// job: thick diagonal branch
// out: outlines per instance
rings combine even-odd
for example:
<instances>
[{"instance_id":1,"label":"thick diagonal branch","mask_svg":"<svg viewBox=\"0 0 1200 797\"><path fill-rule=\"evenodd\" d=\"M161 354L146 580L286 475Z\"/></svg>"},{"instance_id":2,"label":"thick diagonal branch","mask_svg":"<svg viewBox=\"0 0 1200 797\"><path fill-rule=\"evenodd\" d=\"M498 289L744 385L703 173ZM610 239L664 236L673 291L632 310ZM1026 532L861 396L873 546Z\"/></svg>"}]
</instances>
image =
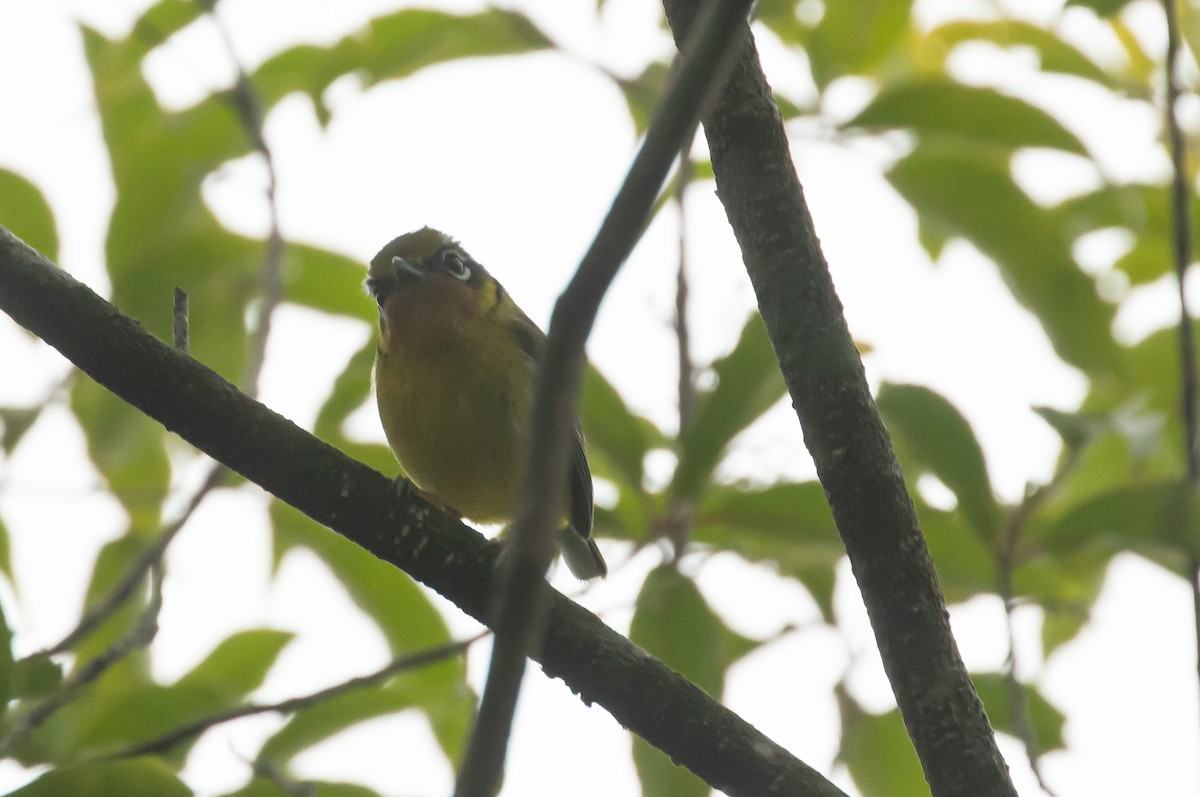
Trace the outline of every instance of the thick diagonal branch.
<instances>
[{"instance_id":1,"label":"thick diagonal branch","mask_svg":"<svg viewBox=\"0 0 1200 797\"><path fill-rule=\"evenodd\" d=\"M211 369L152 337L140 326L0 227L0 309L57 349L89 376L181 437L312 518L436 590L468 614L485 623L496 553L478 534L418 498L398 494L395 482L322 442L244 394ZM729 795L842 795L839 789L685 679L607 627L592 614L543 583L548 617L544 642L532 656L550 677L562 678L585 702L602 705L623 725Z\"/></svg>"},{"instance_id":2,"label":"thick diagonal branch","mask_svg":"<svg viewBox=\"0 0 1200 797\"><path fill-rule=\"evenodd\" d=\"M892 687L934 797L1016 795L983 708L970 681L953 638L934 569L890 442L871 397L860 359L850 335L795 172L782 122L746 27L740 57L715 108L703 122L719 194L735 234L804 433L861 590ZM696 4L687 0L667 0L666 8L677 42L690 23Z\"/></svg>"}]
</instances>

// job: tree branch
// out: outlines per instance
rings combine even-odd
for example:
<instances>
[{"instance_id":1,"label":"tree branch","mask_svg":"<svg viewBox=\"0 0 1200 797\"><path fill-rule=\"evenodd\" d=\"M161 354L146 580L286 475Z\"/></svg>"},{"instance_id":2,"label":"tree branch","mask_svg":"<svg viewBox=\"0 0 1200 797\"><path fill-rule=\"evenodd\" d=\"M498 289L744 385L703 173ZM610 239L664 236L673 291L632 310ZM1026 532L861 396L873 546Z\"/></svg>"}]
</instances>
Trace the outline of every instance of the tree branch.
<instances>
[{"instance_id":1,"label":"tree branch","mask_svg":"<svg viewBox=\"0 0 1200 797\"><path fill-rule=\"evenodd\" d=\"M890 682L934 797L1016 795L988 721L957 650L929 554L888 436L871 397L860 358L851 338L795 172L781 118L765 80L747 25L742 25L740 57L717 105L704 121L718 193L734 231L805 436L862 593ZM696 4L688 0L666 0L667 14L677 42L690 26Z\"/></svg>"},{"instance_id":2,"label":"tree branch","mask_svg":"<svg viewBox=\"0 0 1200 797\"><path fill-rule=\"evenodd\" d=\"M518 504L510 552L505 561L496 598L496 638L481 706L455 790L456 797L490 797L499 789L507 744L526 658L539 642L545 608L540 602L544 576L554 554L553 533L564 514L569 439L582 372L584 345L605 292L643 231L657 195L682 144L695 127L703 102L727 71L737 24L747 17L752 0L709 0L693 40L681 49L674 80L660 102L645 139L594 240L553 311L535 393L526 470Z\"/></svg>"},{"instance_id":3,"label":"tree branch","mask_svg":"<svg viewBox=\"0 0 1200 797\"><path fill-rule=\"evenodd\" d=\"M1184 429L1186 474L1190 482L1200 486L1200 442L1197 371L1193 324L1186 297L1186 279L1191 257L1190 196L1192 191L1188 174L1186 146L1178 119L1176 106L1180 95L1178 72L1179 66L1179 30L1174 0L1162 0L1168 36L1165 60L1165 79L1166 84L1164 118L1172 164L1171 206L1173 230L1172 244L1180 310L1178 337L1180 368L1180 405ZM1200 676L1200 559L1193 555L1189 564L1190 583L1193 600L1194 629L1197 645L1197 671Z\"/></svg>"},{"instance_id":4,"label":"tree branch","mask_svg":"<svg viewBox=\"0 0 1200 797\"><path fill-rule=\"evenodd\" d=\"M480 535L418 497L402 495L392 480L322 442L244 394L206 366L150 336L139 325L0 227L0 309L61 352L85 373L192 444L315 520L421 581L486 625L496 552ZM586 703L599 703L619 722L719 789L733 796L842 795L834 785L686 680L603 624L597 617L543 583L540 588L548 607L544 643L531 655L550 677L562 678Z\"/></svg>"}]
</instances>

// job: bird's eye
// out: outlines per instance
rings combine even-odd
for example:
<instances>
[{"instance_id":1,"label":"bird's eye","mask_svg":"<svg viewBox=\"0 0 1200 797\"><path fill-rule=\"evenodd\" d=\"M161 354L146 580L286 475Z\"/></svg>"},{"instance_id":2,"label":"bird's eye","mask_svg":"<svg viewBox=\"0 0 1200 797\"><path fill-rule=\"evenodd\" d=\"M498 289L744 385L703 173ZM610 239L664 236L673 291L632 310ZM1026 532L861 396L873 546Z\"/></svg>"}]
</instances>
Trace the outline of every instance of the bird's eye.
<instances>
[{"instance_id":1,"label":"bird's eye","mask_svg":"<svg viewBox=\"0 0 1200 797\"><path fill-rule=\"evenodd\" d=\"M442 256L442 262L446 271L453 276L465 282L471 277L471 270L462 256L453 250L445 252Z\"/></svg>"}]
</instances>

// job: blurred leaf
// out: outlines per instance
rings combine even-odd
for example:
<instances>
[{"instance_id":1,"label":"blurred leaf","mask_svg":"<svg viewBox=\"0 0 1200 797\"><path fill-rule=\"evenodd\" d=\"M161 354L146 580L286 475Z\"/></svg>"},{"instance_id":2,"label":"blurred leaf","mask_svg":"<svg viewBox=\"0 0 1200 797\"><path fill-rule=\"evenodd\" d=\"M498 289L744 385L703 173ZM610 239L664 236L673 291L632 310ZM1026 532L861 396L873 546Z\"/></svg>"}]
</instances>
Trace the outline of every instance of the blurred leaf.
<instances>
[{"instance_id":1,"label":"blurred leaf","mask_svg":"<svg viewBox=\"0 0 1200 797\"><path fill-rule=\"evenodd\" d=\"M131 45L138 46L141 55L157 46L171 36L189 25L205 13L203 4L181 0L161 0L147 9L137 21L129 40Z\"/></svg>"},{"instance_id":2,"label":"blurred leaf","mask_svg":"<svg viewBox=\"0 0 1200 797\"><path fill-rule=\"evenodd\" d=\"M1051 556L1043 555L1021 564L1013 574L1014 590L1019 599L1028 600L1043 608L1042 638L1043 656L1048 657L1062 645L1075 638L1090 617L1092 608L1099 596L1113 552L1097 546L1089 549Z\"/></svg>"},{"instance_id":3,"label":"blurred leaf","mask_svg":"<svg viewBox=\"0 0 1200 797\"><path fill-rule=\"evenodd\" d=\"M393 658L449 643L451 638L444 620L423 592L406 574L311 520L293 508L274 500L269 511L275 530L276 562L290 547L301 546L318 556L341 582L354 602L375 622L387 641ZM455 659L448 662L405 675L420 685L413 700L425 713L443 749L452 761L457 761L462 752L475 710L475 699L465 684L465 661ZM298 729L282 732L282 738L272 749L280 750L298 743L296 739L309 737L302 723L294 721ZM317 726L327 727L318 713Z\"/></svg>"},{"instance_id":4,"label":"blurred leaf","mask_svg":"<svg viewBox=\"0 0 1200 797\"><path fill-rule=\"evenodd\" d=\"M57 262L59 254L58 233L53 213L43 194L34 184L15 172L0 168L0 225L4 226L30 246L52 261Z\"/></svg>"},{"instance_id":5,"label":"blurred leaf","mask_svg":"<svg viewBox=\"0 0 1200 797\"><path fill-rule=\"evenodd\" d=\"M16 581L12 566L10 548L10 541L8 529L0 518L0 570L9 580L14 586Z\"/></svg>"},{"instance_id":6,"label":"blurred leaf","mask_svg":"<svg viewBox=\"0 0 1200 797\"><path fill-rule=\"evenodd\" d=\"M783 483L757 490L734 486L709 485L693 513L691 540L735 553L752 562L767 561L777 563L780 571L801 581L821 607L826 620L832 618L832 569L845 553L822 488L816 481L803 483Z\"/></svg>"},{"instance_id":7,"label":"blurred leaf","mask_svg":"<svg viewBox=\"0 0 1200 797\"><path fill-rule=\"evenodd\" d=\"M621 477L621 487L638 492L642 492L643 476L643 463L652 443L662 445L661 436L655 436L656 429L649 421L634 414L612 384L595 367L588 367L585 372L579 400L579 412L590 458L604 459L613 475Z\"/></svg>"},{"instance_id":8,"label":"blurred leaf","mask_svg":"<svg viewBox=\"0 0 1200 797\"><path fill-rule=\"evenodd\" d=\"M639 136L646 131L658 102L665 90L668 82L669 67L666 63L654 61L647 65L640 75L632 79L618 79L617 83L623 94L631 117L634 123L636 132Z\"/></svg>"},{"instance_id":9,"label":"blurred leaf","mask_svg":"<svg viewBox=\"0 0 1200 797\"><path fill-rule=\"evenodd\" d=\"M304 780L302 793L307 797L380 797L378 792L356 784L338 783ZM296 797L297 791L293 788L286 788L282 785L261 777L254 777L246 786L222 797Z\"/></svg>"},{"instance_id":10,"label":"blurred leaf","mask_svg":"<svg viewBox=\"0 0 1200 797\"><path fill-rule=\"evenodd\" d=\"M327 114L322 95L330 84L343 75L354 73L365 88L389 79L405 77L431 65L463 58L515 54L548 48L553 44L526 16L515 12L492 8L473 15L457 15L421 9L408 9L372 19L364 29L349 35L326 47L303 45L291 48L265 61L252 77L265 107L269 107L288 94L299 90L310 97L321 114Z\"/></svg>"},{"instance_id":11,"label":"blurred leaf","mask_svg":"<svg viewBox=\"0 0 1200 797\"><path fill-rule=\"evenodd\" d=\"M939 583L947 603L962 603L978 595L996 592L996 559L975 528L968 523L960 512L946 512L931 508L917 497L915 503L923 534L936 567Z\"/></svg>"},{"instance_id":12,"label":"blurred leaf","mask_svg":"<svg viewBox=\"0 0 1200 797\"><path fill-rule=\"evenodd\" d=\"M969 240L998 266L1014 297L1036 315L1059 356L1094 376L1117 372L1119 363L1118 352L1109 332L1115 310L1098 299L1092 281L1078 270L1060 228L1013 183L1010 174L996 164L961 153L921 148L899 161L888 175L889 181L923 218Z\"/></svg>"},{"instance_id":13,"label":"blurred leaf","mask_svg":"<svg viewBox=\"0 0 1200 797\"><path fill-rule=\"evenodd\" d=\"M1081 141L1046 112L1023 101L1000 93L992 89L968 86L945 79L929 78L923 80L886 86L859 114L845 124L848 128L885 129L909 129L921 136L939 136L957 138L973 147L990 146L1006 149L1041 147L1057 149L1086 156L1086 150Z\"/></svg>"},{"instance_id":14,"label":"blurred leaf","mask_svg":"<svg viewBox=\"0 0 1200 797\"><path fill-rule=\"evenodd\" d=\"M1173 259L1172 241L1173 225L1168 186L1147 184L1106 184L1095 190L1069 199L1050 210L1051 216L1064 226L1069 236L1074 237L1090 231L1108 228L1120 228L1128 230L1132 237L1132 246L1114 262L1113 267L1126 275L1132 285L1143 285L1154 281L1171 271ZM1193 228L1200 223L1200 204L1193 192L1190 215ZM1192 240L1192 258L1200 258L1200 241Z\"/></svg>"},{"instance_id":15,"label":"blurred leaf","mask_svg":"<svg viewBox=\"0 0 1200 797\"><path fill-rule=\"evenodd\" d=\"M193 791L176 777L171 768L158 759L143 757L130 760L100 761L57 768L45 773L28 785L10 793L10 797L104 797L190 797Z\"/></svg>"},{"instance_id":16,"label":"blurred leaf","mask_svg":"<svg viewBox=\"0 0 1200 797\"><path fill-rule=\"evenodd\" d=\"M36 653L16 661L11 661L11 649L7 653L11 667L10 687L8 691L9 698L20 698L24 699L45 697L57 689L63 678L62 667L46 653Z\"/></svg>"},{"instance_id":17,"label":"blurred leaf","mask_svg":"<svg viewBox=\"0 0 1200 797\"><path fill-rule=\"evenodd\" d=\"M344 425L349 416L365 404L372 401L371 378L377 344L373 334L360 349L352 355L346 366L336 379L328 397L318 413L313 432L318 437L357 459L384 473L395 473L398 467L395 457L389 448L384 444L354 440L347 436Z\"/></svg>"},{"instance_id":18,"label":"blurred leaf","mask_svg":"<svg viewBox=\"0 0 1200 797\"><path fill-rule=\"evenodd\" d=\"M7 407L0 408L0 421L3 425L3 430L0 434L0 449L6 454L11 454L17 445L39 416L45 405L29 408Z\"/></svg>"},{"instance_id":19,"label":"blurred leaf","mask_svg":"<svg viewBox=\"0 0 1200 797\"><path fill-rule=\"evenodd\" d=\"M931 46L936 46L947 52L962 42L983 40L1004 48L1032 48L1038 55L1042 72L1073 75L1105 85L1113 83L1111 77L1086 55L1050 30L1017 19L955 21L941 25L931 30L927 36Z\"/></svg>"},{"instance_id":20,"label":"blurred leaf","mask_svg":"<svg viewBox=\"0 0 1200 797\"><path fill-rule=\"evenodd\" d=\"M898 711L894 709L884 715L874 715L865 712L838 687L842 724L842 739L839 758L845 765L863 797L928 797L929 791L918 759Z\"/></svg>"},{"instance_id":21,"label":"blurred leaf","mask_svg":"<svg viewBox=\"0 0 1200 797\"><path fill-rule=\"evenodd\" d=\"M1063 412L1050 407L1032 407L1033 411L1049 424L1063 441L1064 446L1068 449L1078 449L1097 436L1103 425L1103 421L1093 415L1079 412L1073 413Z\"/></svg>"},{"instance_id":22,"label":"blurred leaf","mask_svg":"<svg viewBox=\"0 0 1200 797\"><path fill-rule=\"evenodd\" d=\"M691 424L681 432L679 439L679 462L670 490L673 496L684 499L696 499L710 479L731 440L786 394L786 387L762 318L755 312L748 320L733 351L711 365L717 386L698 397L696 413Z\"/></svg>"},{"instance_id":23,"label":"blurred leaf","mask_svg":"<svg viewBox=\"0 0 1200 797\"><path fill-rule=\"evenodd\" d=\"M378 311L362 287L366 274L365 265L345 256L315 247L288 242L285 255L283 298L287 301L330 313L364 320L375 326Z\"/></svg>"},{"instance_id":24,"label":"blurred leaf","mask_svg":"<svg viewBox=\"0 0 1200 797\"><path fill-rule=\"evenodd\" d=\"M1191 557L1200 557L1200 496L1193 485L1177 480L1120 487L1085 501L1054 522L1046 529L1042 542L1051 552L1067 552L1098 542L1113 544L1117 549L1137 552L1180 574L1186 574Z\"/></svg>"},{"instance_id":25,"label":"blurred leaf","mask_svg":"<svg viewBox=\"0 0 1200 797\"><path fill-rule=\"evenodd\" d=\"M796 14L796 0L760 0L753 5L754 20L765 25L786 44L802 45L807 41L810 29L800 22Z\"/></svg>"},{"instance_id":26,"label":"blurred leaf","mask_svg":"<svg viewBox=\"0 0 1200 797\"><path fill-rule=\"evenodd\" d=\"M3 721L8 710L10 701L18 696L16 688L19 684L15 671L12 647L12 631L3 612L3 605L0 603L0 727L4 727Z\"/></svg>"},{"instance_id":27,"label":"blurred leaf","mask_svg":"<svg viewBox=\"0 0 1200 797\"><path fill-rule=\"evenodd\" d=\"M199 664L177 682L177 686L185 688L206 688L228 700L239 700L260 686L282 650L295 636L289 632L266 629L254 629L234 633L225 639Z\"/></svg>"},{"instance_id":28,"label":"blurred leaf","mask_svg":"<svg viewBox=\"0 0 1200 797\"><path fill-rule=\"evenodd\" d=\"M71 407L86 434L89 456L107 483L110 490L129 514L131 534L143 539L158 531L161 524L161 508L169 487L170 467L165 446L166 431L161 425L91 380L82 378L75 381L71 394Z\"/></svg>"},{"instance_id":29,"label":"blurred leaf","mask_svg":"<svg viewBox=\"0 0 1200 797\"><path fill-rule=\"evenodd\" d=\"M432 724L437 716L442 723L462 719L448 715L458 710L459 706L435 703L429 696L430 687L444 693L444 686L457 680L464 665L460 657L404 673L391 679L383 686L362 688L336 696L296 712L285 726L269 738L259 753L259 758L283 765L305 750L363 721L413 708L421 709L429 716ZM458 680L461 702L474 702L469 688Z\"/></svg>"},{"instance_id":30,"label":"blurred leaf","mask_svg":"<svg viewBox=\"0 0 1200 797\"><path fill-rule=\"evenodd\" d=\"M650 572L642 587L630 627L630 639L675 669L710 695L719 698L723 690L725 672L732 663L755 648L759 643L736 634L712 611L694 583L672 566L663 565ZM704 796L710 793L710 787L688 771L674 764L662 753L639 738L634 736L634 760L645 796L670 797Z\"/></svg>"},{"instance_id":31,"label":"blurred leaf","mask_svg":"<svg viewBox=\"0 0 1200 797\"><path fill-rule=\"evenodd\" d=\"M872 69L882 62L910 27L911 0L840 0L824 4L824 15L808 37L806 49L815 82L822 90L835 78L850 74L870 74Z\"/></svg>"},{"instance_id":32,"label":"blurred leaf","mask_svg":"<svg viewBox=\"0 0 1200 797\"><path fill-rule=\"evenodd\" d=\"M128 534L103 546L96 559L84 604L85 611L105 600L112 590L124 577L146 548L147 541ZM136 623L145 604L145 591L138 591L75 647L76 667L100 654ZM129 664L136 662L139 667L146 664L145 651L135 651L124 663Z\"/></svg>"},{"instance_id":33,"label":"blurred leaf","mask_svg":"<svg viewBox=\"0 0 1200 797\"><path fill-rule=\"evenodd\" d=\"M1022 683L1027 715L1027 721L1034 734L1037 748L1043 754L1064 748L1062 734L1066 718L1044 698L1035 686ZM995 730L1022 738L1015 725L1009 680L1005 675L998 673L973 673L971 678L984 705L991 724Z\"/></svg>"},{"instance_id":34,"label":"blurred leaf","mask_svg":"<svg viewBox=\"0 0 1200 797\"><path fill-rule=\"evenodd\" d=\"M959 509L976 532L985 540L995 540L999 529L1002 511L994 499L982 451L970 425L952 404L930 389L918 386L885 383L880 389L876 400L881 414L896 443L901 462L918 472L926 472L935 476L956 495Z\"/></svg>"},{"instance_id":35,"label":"blurred leaf","mask_svg":"<svg viewBox=\"0 0 1200 797\"><path fill-rule=\"evenodd\" d=\"M1068 0L1067 6L1077 6L1089 8L1096 12L1100 17L1111 17L1124 8L1131 0Z\"/></svg>"}]
</instances>

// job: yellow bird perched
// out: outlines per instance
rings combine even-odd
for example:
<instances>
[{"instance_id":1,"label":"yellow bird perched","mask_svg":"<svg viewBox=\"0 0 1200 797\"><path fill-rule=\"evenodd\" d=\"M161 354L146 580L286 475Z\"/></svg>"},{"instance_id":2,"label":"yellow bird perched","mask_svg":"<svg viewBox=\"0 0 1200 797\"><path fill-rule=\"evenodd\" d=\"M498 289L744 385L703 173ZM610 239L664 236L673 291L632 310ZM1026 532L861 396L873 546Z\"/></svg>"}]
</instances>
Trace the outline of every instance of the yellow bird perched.
<instances>
[{"instance_id":1,"label":"yellow bird perched","mask_svg":"<svg viewBox=\"0 0 1200 797\"><path fill-rule=\"evenodd\" d=\"M374 372L379 413L389 445L411 481L433 500L471 520L482 523L509 522L513 518L524 465L537 362L546 337L509 296L505 289L452 238L427 226L392 240L371 260L366 287L379 306L380 333ZM593 538L593 486L577 420L568 479L569 495L568 525L559 536L563 557L572 573L583 580L606 576L607 567Z\"/></svg>"}]
</instances>

